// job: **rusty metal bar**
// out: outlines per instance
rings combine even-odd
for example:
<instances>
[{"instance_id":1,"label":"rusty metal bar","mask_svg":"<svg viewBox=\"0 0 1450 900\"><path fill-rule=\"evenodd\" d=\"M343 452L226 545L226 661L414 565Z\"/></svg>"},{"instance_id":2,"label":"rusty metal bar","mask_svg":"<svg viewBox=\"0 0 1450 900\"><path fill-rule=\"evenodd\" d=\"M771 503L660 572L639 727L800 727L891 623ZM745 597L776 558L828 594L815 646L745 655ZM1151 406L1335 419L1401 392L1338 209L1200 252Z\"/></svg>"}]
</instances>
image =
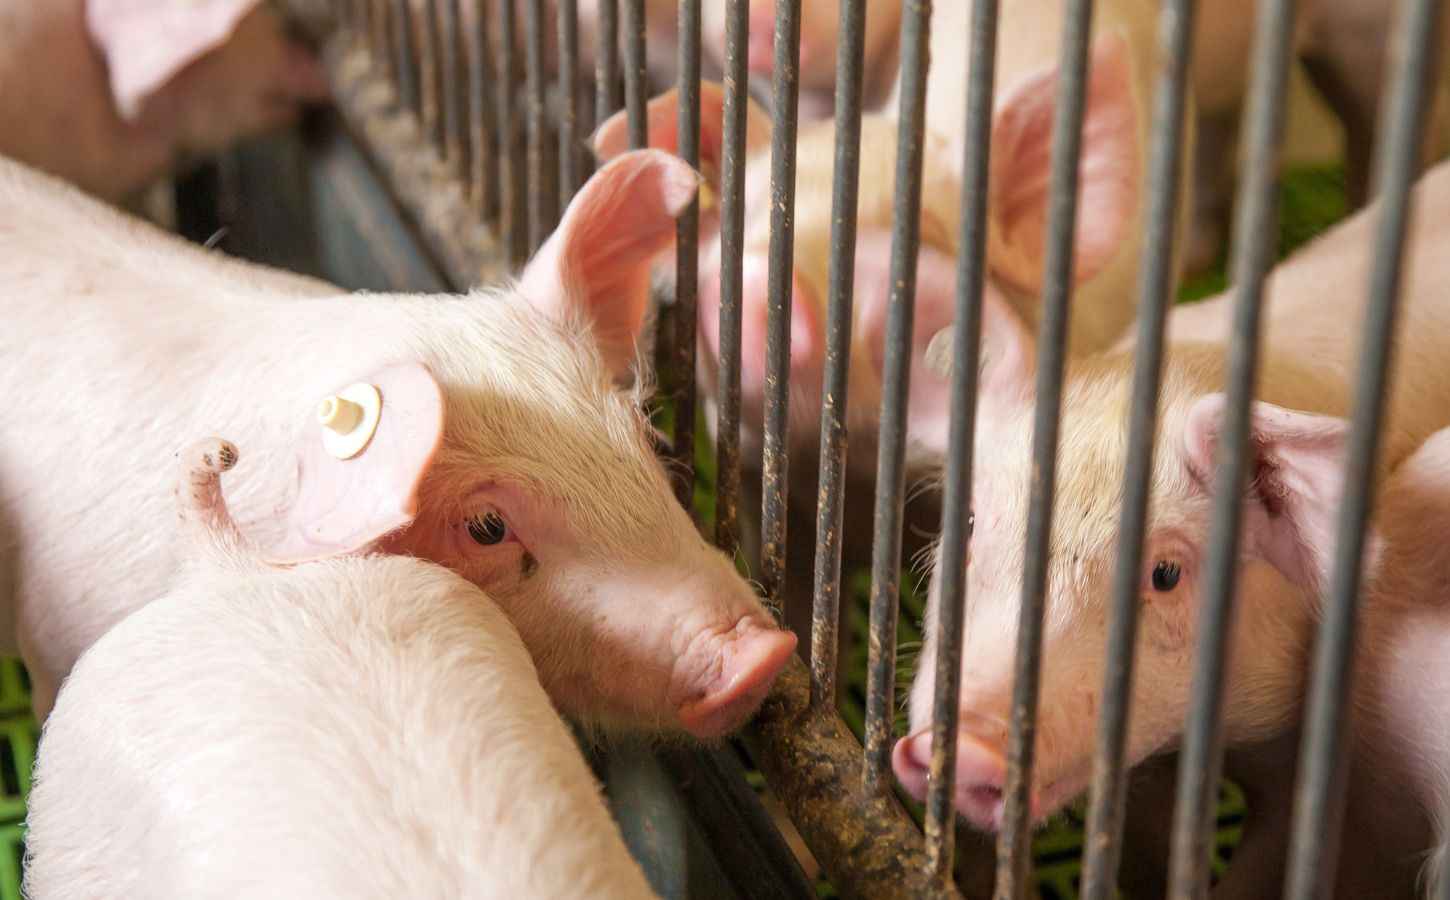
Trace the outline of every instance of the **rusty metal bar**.
<instances>
[{"instance_id":1,"label":"rusty metal bar","mask_svg":"<svg viewBox=\"0 0 1450 900\"><path fill-rule=\"evenodd\" d=\"M907 393L909 386L921 209L921 190L931 6L927 0L911 0L903 5L901 44L901 84L896 155L888 309L884 345L871 574L868 679L864 778L880 792L889 788L892 714L895 689L896 643L900 582L901 533L904 509Z\"/></svg>"},{"instance_id":2,"label":"rusty metal bar","mask_svg":"<svg viewBox=\"0 0 1450 900\"><path fill-rule=\"evenodd\" d=\"M726 49L723 105L720 218L721 246L716 448L716 503L715 536L717 545L733 553L738 535L738 512L740 493L740 457L742 288L746 117L749 102L747 71L748 49L748 0L726 0Z\"/></svg>"},{"instance_id":3,"label":"rusty metal bar","mask_svg":"<svg viewBox=\"0 0 1450 900\"><path fill-rule=\"evenodd\" d=\"M647 60L645 50L646 23L645 19L644 0L624 0L624 27L625 103L627 111L627 126L630 149L636 149L648 146L646 105L647 85Z\"/></svg>"},{"instance_id":4,"label":"rusty metal bar","mask_svg":"<svg viewBox=\"0 0 1450 900\"><path fill-rule=\"evenodd\" d=\"M579 41L578 28L578 0L561 0L558 5L559 72L558 79L561 107L559 130L559 209L564 210L582 182L581 165L581 153L582 143L580 131L578 66Z\"/></svg>"},{"instance_id":5,"label":"rusty metal bar","mask_svg":"<svg viewBox=\"0 0 1450 900\"><path fill-rule=\"evenodd\" d=\"M405 106L415 114L420 113L420 100L418 86L418 70L416 64L410 0L392 0L392 31L395 64L394 75L400 96Z\"/></svg>"},{"instance_id":6,"label":"rusty metal bar","mask_svg":"<svg viewBox=\"0 0 1450 900\"><path fill-rule=\"evenodd\" d=\"M937 608L932 745L926 818L924 825L928 870L938 883L950 884L955 836L955 778L962 641L962 621L966 595L965 573L973 524L971 478L975 436L983 294L986 275L987 196L990 179L990 136L995 67L998 0L975 0L970 28L963 171L963 198L960 219L952 377L951 412L942 514L941 562L936 574Z\"/></svg>"},{"instance_id":7,"label":"rusty metal bar","mask_svg":"<svg viewBox=\"0 0 1450 900\"><path fill-rule=\"evenodd\" d=\"M841 0L836 83L836 127L834 152L832 220L823 388L811 644L811 703L817 711L834 708L840 608L840 576L845 464L848 437L846 426L858 209L865 17L865 0ZM890 697L884 699L884 709L868 700L868 736L874 722L884 716L888 741L892 706Z\"/></svg>"},{"instance_id":8,"label":"rusty metal bar","mask_svg":"<svg viewBox=\"0 0 1450 900\"><path fill-rule=\"evenodd\" d=\"M595 64L595 124L601 124L621 106L620 85L618 67L618 0L598 0L598 29Z\"/></svg>"},{"instance_id":9,"label":"rusty metal bar","mask_svg":"<svg viewBox=\"0 0 1450 900\"><path fill-rule=\"evenodd\" d=\"M1365 344L1359 364L1330 586L1315 654L1299 761L1287 896L1293 900L1311 900L1328 894L1334 882L1344 811L1348 718L1366 527L1373 507L1380 429L1388 389L1406 234L1411 219L1410 194L1417 172L1441 12L1439 0L1409 0L1391 49L1399 58L1393 88L1386 105L1389 120L1378 142L1377 193L1379 222L1364 321Z\"/></svg>"},{"instance_id":10,"label":"rusty metal bar","mask_svg":"<svg viewBox=\"0 0 1450 900\"><path fill-rule=\"evenodd\" d=\"M511 264L520 266L528 255L527 226L522 185L524 179L523 164L519 158L515 122L512 112L517 70L515 32L516 21L514 0L497 0L499 9L498 68L496 75L497 135L500 162L501 206L500 230Z\"/></svg>"},{"instance_id":11,"label":"rusty metal bar","mask_svg":"<svg viewBox=\"0 0 1450 900\"><path fill-rule=\"evenodd\" d=\"M1024 567L1005 788L1003 825L998 847L997 898L1012 900L1026 893L1029 878L1031 817L1030 796L1034 769L1043 621L1050 556L1062 387L1071 296L1071 280L1078 194L1079 167L1093 9L1093 0L1076 0L1068 4L1064 20L1051 151L1051 172L1044 271L1043 312L1039 337L1032 465Z\"/></svg>"},{"instance_id":12,"label":"rusty metal bar","mask_svg":"<svg viewBox=\"0 0 1450 900\"><path fill-rule=\"evenodd\" d=\"M471 20L468 29L468 60L470 151L470 198L476 214L485 221L495 221L499 213L499 165L495 159L497 150L496 123L492 116L493 106L489 101L488 84L489 74L494 71L487 12L480 3L469 3Z\"/></svg>"},{"instance_id":13,"label":"rusty metal bar","mask_svg":"<svg viewBox=\"0 0 1450 900\"><path fill-rule=\"evenodd\" d=\"M768 603L779 611L786 572L786 533L788 486L788 406L790 365L789 346L793 276L794 224L800 23L801 0L781 0L775 6L773 95L768 266L767 273L766 370L765 383L760 580Z\"/></svg>"},{"instance_id":14,"label":"rusty metal bar","mask_svg":"<svg viewBox=\"0 0 1450 900\"><path fill-rule=\"evenodd\" d=\"M745 729L747 747L775 795L783 802L806 843L842 897L875 900L910 900L961 897L953 885L939 883L928 875L919 831L894 797L867 787L853 776L860 764L860 747L834 710L812 711L809 695L809 673L799 658L792 658L754 720Z\"/></svg>"},{"instance_id":15,"label":"rusty metal bar","mask_svg":"<svg viewBox=\"0 0 1450 900\"><path fill-rule=\"evenodd\" d=\"M693 508L696 394L696 340L698 309L699 201L698 193L679 217L677 228L677 270L675 303L674 378L673 472L680 502L688 508ZM678 153L685 162L698 169L700 164L701 73L701 0L679 0L678 43Z\"/></svg>"},{"instance_id":16,"label":"rusty metal bar","mask_svg":"<svg viewBox=\"0 0 1450 900\"><path fill-rule=\"evenodd\" d=\"M1208 884L1210 849L1222 759L1221 713L1228 646L1234 623L1237 567L1241 532L1241 500L1248 476L1250 408L1257 371L1259 328L1263 283L1273 262L1277 227L1278 169L1296 0L1264 0L1259 5L1248 112L1248 131L1236 206L1232 270L1237 299L1229 352L1227 398L1214 486L1208 549L1200 595L1201 608L1188 718L1179 767L1169 886L1171 898L1187 900L1205 895Z\"/></svg>"},{"instance_id":17,"label":"rusty metal bar","mask_svg":"<svg viewBox=\"0 0 1450 900\"><path fill-rule=\"evenodd\" d=\"M370 3L371 17L370 45L373 57L379 60L387 73L395 78L395 55L390 41L389 24L390 0L366 0Z\"/></svg>"},{"instance_id":18,"label":"rusty metal bar","mask_svg":"<svg viewBox=\"0 0 1450 900\"><path fill-rule=\"evenodd\" d=\"M465 179L470 176L465 161L465 134L461 104L461 86L464 82L465 74L460 63L461 34L458 0L438 0L440 13L439 25L441 45L440 57L443 116L444 151L451 175Z\"/></svg>"},{"instance_id":19,"label":"rusty metal bar","mask_svg":"<svg viewBox=\"0 0 1450 900\"><path fill-rule=\"evenodd\" d=\"M527 120L528 210L529 251L530 255L543 243L551 224L547 210L544 147L546 136L545 109L545 86L543 52L543 0L524 0L526 19Z\"/></svg>"},{"instance_id":20,"label":"rusty metal bar","mask_svg":"<svg viewBox=\"0 0 1450 900\"><path fill-rule=\"evenodd\" d=\"M442 148L444 140L440 96L441 92L437 30L437 7L439 0L422 0L413 21L418 36L420 100L425 133L434 146Z\"/></svg>"},{"instance_id":21,"label":"rusty metal bar","mask_svg":"<svg viewBox=\"0 0 1450 900\"><path fill-rule=\"evenodd\" d=\"M1127 778L1126 750L1142 579L1143 549L1149 509L1153 449L1156 437L1166 315L1173 298L1173 267L1175 227L1179 211L1188 76L1195 15L1194 0L1164 0L1158 20L1158 76L1155 92L1144 243L1138 282L1139 321L1117 549L1105 657L1102 712L1098 721L1084 852L1082 892L1085 900L1112 900L1116 895Z\"/></svg>"}]
</instances>

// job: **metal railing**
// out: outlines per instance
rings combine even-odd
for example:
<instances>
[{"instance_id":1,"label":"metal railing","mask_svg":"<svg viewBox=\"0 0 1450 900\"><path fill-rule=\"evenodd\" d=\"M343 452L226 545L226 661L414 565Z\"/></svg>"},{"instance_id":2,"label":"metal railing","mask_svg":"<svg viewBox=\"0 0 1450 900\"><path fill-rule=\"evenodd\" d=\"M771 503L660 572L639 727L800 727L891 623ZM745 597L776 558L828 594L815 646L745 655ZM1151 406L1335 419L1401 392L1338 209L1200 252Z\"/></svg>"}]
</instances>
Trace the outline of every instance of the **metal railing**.
<instances>
[{"instance_id":1,"label":"metal railing","mask_svg":"<svg viewBox=\"0 0 1450 900\"><path fill-rule=\"evenodd\" d=\"M928 0L905 0L900 53L902 73L871 575L867 708L864 747L834 711L866 0L842 0L837 68L834 196L829 265L810 668L794 661L745 733L751 754L831 880L845 896L953 896L953 783L984 278L998 0L972 0L929 794L920 830L891 792L907 404L919 236L929 34L932 14ZM544 240L591 167L585 148L591 130L623 105L628 119L629 145L647 142L644 0L600 0L592 80L581 65L577 0L343 0L325 58L349 126L360 135L443 266L458 285L505 278ZM1333 877L1344 784L1348 674L1353 660L1361 549L1370 506L1412 184L1431 77L1439 0L1405 0L1375 190L1381 202L1331 589L1313 663L1289 865L1289 897L1317 897ZM1202 897L1207 889L1212 812L1218 798L1226 660L1235 612L1243 491L1250 465L1250 406L1259 355L1260 305L1273 259L1285 99L1296 0L1260 0L1231 268L1237 288L1188 726L1183 737L1169 891L1174 898ZM1179 211L1194 0L1162 0L1138 291L1139 316L1101 706L1090 782L1083 896L1114 896L1125 809L1125 759L1166 320L1173 299L1175 224ZM1027 895L1029 803L1071 284L1093 0L1066 0L1052 145L1032 461L1032 477L996 896ZM766 600L778 604L786 566L787 456L800 0L777 0L770 179L761 571ZM727 3L720 213L722 259L718 367L716 542L732 551L739 531L747 0ZM657 363L670 372L676 433L668 452L682 502L689 502L696 435L696 273L700 227L698 202L680 220L671 338ZM700 165L701 0L679 0L679 155ZM552 86L545 63L549 9L556 10L557 62Z\"/></svg>"}]
</instances>

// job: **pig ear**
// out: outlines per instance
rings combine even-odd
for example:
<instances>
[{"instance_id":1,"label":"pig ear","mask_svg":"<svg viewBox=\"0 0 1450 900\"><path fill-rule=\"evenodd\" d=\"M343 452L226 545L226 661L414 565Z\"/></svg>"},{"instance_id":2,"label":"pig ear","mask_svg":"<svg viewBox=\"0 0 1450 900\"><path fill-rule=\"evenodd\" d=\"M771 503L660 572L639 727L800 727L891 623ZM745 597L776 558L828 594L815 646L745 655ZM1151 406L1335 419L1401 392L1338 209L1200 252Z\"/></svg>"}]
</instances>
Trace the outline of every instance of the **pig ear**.
<instances>
[{"instance_id":1,"label":"pig ear","mask_svg":"<svg viewBox=\"0 0 1450 900\"><path fill-rule=\"evenodd\" d=\"M1304 589L1319 590L1325 585L1334 548L1334 532L1343 489L1345 449L1350 424L1346 420L1288 410L1258 401L1253 405L1251 431L1252 471L1245 518L1253 548L1290 581ZM1226 401L1222 393L1200 397L1189 410L1185 428L1184 447L1189 469L1205 491L1212 490Z\"/></svg>"},{"instance_id":2,"label":"pig ear","mask_svg":"<svg viewBox=\"0 0 1450 900\"><path fill-rule=\"evenodd\" d=\"M1073 283L1080 284L1101 270L1129 237L1140 196L1139 131L1125 37L1114 30L1094 40L1082 137ZM996 274L1015 289L1033 294L1040 293L1045 253L1047 196L1050 182L1050 151L1057 86L1057 65L1050 64L1025 77L998 105L992 133L991 216L988 257Z\"/></svg>"},{"instance_id":3,"label":"pig ear","mask_svg":"<svg viewBox=\"0 0 1450 900\"><path fill-rule=\"evenodd\" d=\"M522 273L519 290L533 306L558 321L566 321L578 313L588 317L607 363L617 375L624 376L635 359L635 343L646 313L651 268L657 254L674 245L676 234L675 220L695 194L700 180L696 172L676 157L659 151L645 150L626 153L602 167L571 201L558 227Z\"/></svg>"},{"instance_id":4,"label":"pig ear","mask_svg":"<svg viewBox=\"0 0 1450 900\"><path fill-rule=\"evenodd\" d=\"M718 190L723 154L724 88L717 82L706 81L701 83L701 102L700 167L712 186ZM677 89L672 89L650 100L647 107L647 146L677 154L679 147L679 101ZM626 111L621 110L603 123L595 132L593 144L596 155L601 159L610 159L627 151L629 147ZM746 118L746 153L769 144L771 133L770 118L755 101L747 97Z\"/></svg>"},{"instance_id":5,"label":"pig ear","mask_svg":"<svg viewBox=\"0 0 1450 900\"><path fill-rule=\"evenodd\" d=\"M957 280L957 259L925 244L918 253L908 417L911 438L930 450L945 452L949 429ZM981 376L979 380L980 404L987 410L1006 410L1030 401L1035 367L1035 353L1029 331L999 292L989 287L983 291ZM855 320L859 342L865 344L878 378L884 370L885 333L889 302L890 232L881 230L863 233L858 240L855 273Z\"/></svg>"},{"instance_id":6,"label":"pig ear","mask_svg":"<svg viewBox=\"0 0 1450 900\"><path fill-rule=\"evenodd\" d=\"M369 551L383 537L412 523L418 512L418 486L429 469L441 444L444 421L444 405L441 390L427 369L416 363L389 368L326 399L305 428L299 450L297 495L283 538L264 555L268 562L286 564ZM325 409L338 416L337 397L360 406L355 424L345 407L329 429L320 422ZM364 440L361 450L345 458L338 458ZM372 421L376 423L370 437L365 433ZM377 392L371 397L367 385Z\"/></svg>"},{"instance_id":7,"label":"pig ear","mask_svg":"<svg viewBox=\"0 0 1450 900\"><path fill-rule=\"evenodd\" d=\"M125 119L134 118L144 101L195 60L227 43L241 20L259 5L260 0L208 0L204 2L152 2L148 0L85 0L87 27L104 57L116 108Z\"/></svg>"}]
</instances>

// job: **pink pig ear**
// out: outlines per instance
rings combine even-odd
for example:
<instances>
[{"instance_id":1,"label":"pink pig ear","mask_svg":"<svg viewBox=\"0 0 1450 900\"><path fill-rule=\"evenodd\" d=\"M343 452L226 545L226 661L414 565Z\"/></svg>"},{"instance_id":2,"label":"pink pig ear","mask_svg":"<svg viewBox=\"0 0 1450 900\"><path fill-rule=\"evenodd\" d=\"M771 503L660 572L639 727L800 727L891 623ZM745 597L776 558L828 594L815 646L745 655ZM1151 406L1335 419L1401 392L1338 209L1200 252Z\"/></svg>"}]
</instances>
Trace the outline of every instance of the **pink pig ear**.
<instances>
[{"instance_id":1,"label":"pink pig ear","mask_svg":"<svg viewBox=\"0 0 1450 900\"><path fill-rule=\"evenodd\" d=\"M930 450L945 452L949 429L957 280L957 263L955 257L924 244L918 254L908 415L908 430L913 440ZM979 382L980 408L987 414L1015 407L1030 400L1035 367L1035 354L1030 333L1006 300L988 285L983 294L982 370ZM890 232L879 230L864 233L858 238L855 277L856 324L858 343L866 346L878 377L884 370L885 334L889 303Z\"/></svg>"},{"instance_id":2,"label":"pink pig ear","mask_svg":"<svg viewBox=\"0 0 1450 900\"><path fill-rule=\"evenodd\" d=\"M1246 522L1255 549L1288 580L1307 590L1321 590L1326 583L1334 549L1336 520L1343 490L1345 447L1350 426L1346 420L1289 410L1258 401L1253 405L1251 430L1252 478ZM1226 401L1224 393L1200 397L1188 411L1183 445L1189 469L1205 490L1212 490Z\"/></svg>"},{"instance_id":3,"label":"pink pig ear","mask_svg":"<svg viewBox=\"0 0 1450 900\"><path fill-rule=\"evenodd\" d=\"M724 106L724 88L719 82L703 81L701 85L701 107L700 160L701 168L712 187L718 190L723 154ZM647 146L677 154L679 147L679 101L677 89L672 89L648 101L647 110ZM629 150L627 112L620 111L604 122L595 132L593 144L596 155L601 159L611 159ZM752 98L746 104L746 153L769 144L771 135L770 118Z\"/></svg>"},{"instance_id":4,"label":"pink pig ear","mask_svg":"<svg viewBox=\"0 0 1450 900\"><path fill-rule=\"evenodd\" d=\"M87 27L104 56L116 108L124 118L134 118L144 101L195 60L227 43L240 22L262 1L254 0L85 0Z\"/></svg>"},{"instance_id":5,"label":"pink pig ear","mask_svg":"<svg viewBox=\"0 0 1450 900\"><path fill-rule=\"evenodd\" d=\"M1094 39L1082 139L1074 269L1074 282L1080 284L1101 270L1130 236L1141 192L1139 177L1139 133L1126 40L1115 30ZM1049 64L1026 76L998 105L992 133L991 218L988 257L996 274L1016 289L1033 294L1040 293L1045 253L1046 208L1050 181L1050 149L1057 88L1057 65Z\"/></svg>"},{"instance_id":6,"label":"pink pig ear","mask_svg":"<svg viewBox=\"0 0 1450 900\"><path fill-rule=\"evenodd\" d=\"M429 371L420 364L405 364L378 372L362 383L375 389L380 400L376 410L376 427L369 439L364 432L372 412L366 389L343 388L333 397L357 400L361 425L350 426L351 415L344 406L343 418L327 430L316 417L306 426L299 451L299 486L284 538L264 555L269 562L286 564L369 551L380 538L412 523L417 514L419 485L431 465L443 439L444 405L441 390ZM341 454L355 448L346 446L349 438L366 441L359 453L340 459L331 449L341 447ZM337 409L323 401L329 412Z\"/></svg>"},{"instance_id":7,"label":"pink pig ear","mask_svg":"<svg viewBox=\"0 0 1450 900\"><path fill-rule=\"evenodd\" d=\"M635 357L635 342L644 320L648 299L650 271L657 255L675 245L676 218L695 194L700 180L696 172L676 157L657 150L641 150L620 156L597 171L570 203L559 226L523 272L518 289L531 305L560 322L580 313L590 320L607 364L619 376L626 375Z\"/></svg>"}]
</instances>

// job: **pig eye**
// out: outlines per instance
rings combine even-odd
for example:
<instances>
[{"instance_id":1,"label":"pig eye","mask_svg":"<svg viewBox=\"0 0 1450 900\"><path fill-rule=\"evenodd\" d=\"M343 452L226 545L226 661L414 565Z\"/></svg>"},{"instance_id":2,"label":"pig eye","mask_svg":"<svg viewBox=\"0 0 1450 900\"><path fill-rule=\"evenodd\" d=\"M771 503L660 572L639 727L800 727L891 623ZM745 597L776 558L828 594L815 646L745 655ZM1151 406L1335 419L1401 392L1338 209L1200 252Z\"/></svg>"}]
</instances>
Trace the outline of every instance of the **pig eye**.
<instances>
[{"instance_id":1,"label":"pig eye","mask_svg":"<svg viewBox=\"0 0 1450 900\"><path fill-rule=\"evenodd\" d=\"M496 512L490 512L485 514L474 516L467 523L467 529L470 536L476 543L485 546L497 545L509 535L507 525L503 518Z\"/></svg>"},{"instance_id":2,"label":"pig eye","mask_svg":"<svg viewBox=\"0 0 1450 900\"><path fill-rule=\"evenodd\" d=\"M1165 560L1161 560L1156 562L1151 574L1151 583L1154 590L1161 592L1171 591L1178 585L1181 575L1181 568L1179 564Z\"/></svg>"}]
</instances>

